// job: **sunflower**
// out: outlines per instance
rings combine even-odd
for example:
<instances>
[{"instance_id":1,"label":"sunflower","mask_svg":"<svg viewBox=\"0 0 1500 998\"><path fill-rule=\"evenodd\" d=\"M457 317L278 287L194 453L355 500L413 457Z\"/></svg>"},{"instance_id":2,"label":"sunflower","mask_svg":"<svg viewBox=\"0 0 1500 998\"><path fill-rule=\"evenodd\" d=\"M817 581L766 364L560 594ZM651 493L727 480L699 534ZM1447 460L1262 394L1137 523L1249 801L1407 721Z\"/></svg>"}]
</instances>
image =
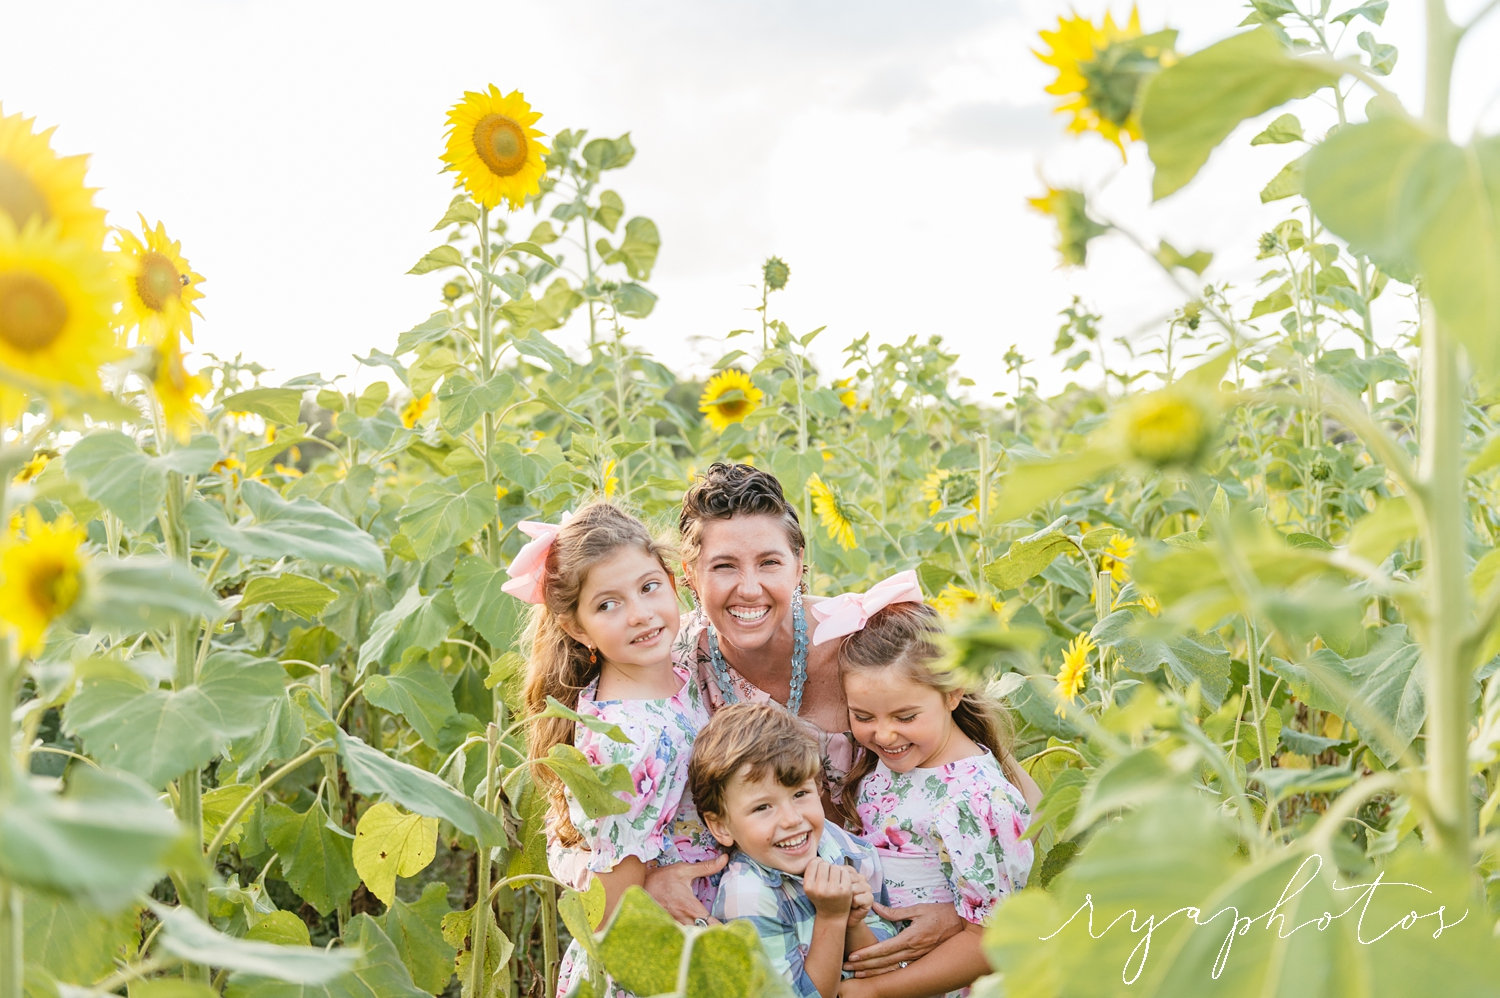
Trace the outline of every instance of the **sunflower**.
<instances>
[{"instance_id":1,"label":"sunflower","mask_svg":"<svg viewBox=\"0 0 1500 998\"><path fill-rule=\"evenodd\" d=\"M169 433L181 442L188 439L192 424L202 420L202 411L196 400L211 388L210 381L199 374L190 374L185 368L183 355L174 339L157 350L155 370L152 382L152 389L161 407L163 419Z\"/></svg>"},{"instance_id":2,"label":"sunflower","mask_svg":"<svg viewBox=\"0 0 1500 998\"><path fill-rule=\"evenodd\" d=\"M115 300L104 250L61 238L57 227L30 226L19 232L7 224L0 224L0 368L22 381L45 388L59 382L97 391L99 364L121 356L110 324ZM0 380L0 421L12 421L25 408L22 384Z\"/></svg>"},{"instance_id":3,"label":"sunflower","mask_svg":"<svg viewBox=\"0 0 1500 998\"><path fill-rule=\"evenodd\" d=\"M197 288L205 279L193 272L181 253L180 242L171 241L159 221L153 231L143 216L139 216L144 240L122 229L117 229L119 245L115 258L123 305L121 316L125 330L139 329L139 342L161 345L180 336L192 342L192 316L199 313L194 303L203 295Z\"/></svg>"},{"instance_id":4,"label":"sunflower","mask_svg":"<svg viewBox=\"0 0 1500 998\"><path fill-rule=\"evenodd\" d=\"M1214 435L1217 416L1212 400L1179 384L1134 398L1116 416L1128 452L1140 461L1159 467L1192 465L1205 454Z\"/></svg>"},{"instance_id":5,"label":"sunflower","mask_svg":"<svg viewBox=\"0 0 1500 998\"><path fill-rule=\"evenodd\" d=\"M1055 109L1058 113L1073 114L1067 130L1077 133L1093 130L1116 145L1124 157L1123 138L1141 139L1136 107L1139 90L1147 78L1172 61L1175 30L1142 36L1138 11L1134 6L1124 27L1118 26L1109 12L1098 26L1083 17L1059 18L1057 30L1039 32L1040 39L1049 46L1049 52L1032 51L1044 63L1057 69L1057 78L1045 88L1047 93L1064 98Z\"/></svg>"},{"instance_id":6,"label":"sunflower","mask_svg":"<svg viewBox=\"0 0 1500 998\"><path fill-rule=\"evenodd\" d=\"M809 478L808 487L814 509L831 540L835 541L845 550L851 550L856 544L852 521L857 515L854 509L844 501L840 493L823 481L819 475L815 474Z\"/></svg>"},{"instance_id":7,"label":"sunflower","mask_svg":"<svg viewBox=\"0 0 1500 998\"><path fill-rule=\"evenodd\" d=\"M980 604L981 598L979 594L967 588L950 582L930 600L932 606L943 616L950 619L958 618L967 608ZM1002 623L1006 622L1014 611L1007 609L1006 605L992 596L984 597L990 608L1002 617Z\"/></svg>"},{"instance_id":8,"label":"sunflower","mask_svg":"<svg viewBox=\"0 0 1500 998\"><path fill-rule=\"evenodd\" d=\"M50 525L33 509L27 509L19 532L13 527L10 535L0 542L0 619L7 629L18 636L18 652L24 656L40 650L47 626L76 602L82 588L84 560L80 550L87 533L65 513Z\"/></svg>"},{"instance_id":9,"label":"sunflower","mask_svg":"<svg viewBox=\"0 0 1500 998\"><path fill-rule=\"evenodd\" d=\"M1098 222L1088 215L1086 197L1080 190L1049 188L1044 196L1027 198L1027 203L1034 209L1055 219L1058 229L1057 249L1065 265L1080 266L1085 265L1088 244L1092 239L1109 231L1109 227Z\"/></svg>"},{"instance_id":10,"label":"sunflower","mask_svg":"<svg viewBox=\"0 0 1500 998\"><path fill-rule=\"evenodd\" d=\"M50 147L51 128L39 134L34 131L34 121L18 113L6 115L0 105L0 225L20 230L31 224L46 226L55 224L61 237L90 249L102 249L106 229L105 212L93 204L94 190L84 186L87 158L83 156L58 157Z\"/></svg>"},{"instance_id":11,"label":"sunflower","mask_svg":"<svg viewBox=\"0 0 1500 998\"><path fill-rule=\"evenodd\" d=\"M35 452L33 456L24 464L13 480L15 484L23 484L31 481L41 474L51 460L57 456L57 450L43 449Z\"/></svg>"},{"instance_id":12,"label":"sunflower","mask_svg":"<svg viewBox=\"0 0 1500 998\"><path fill-rule=\"evenodd\" d=\"M1056 677L1058 696L1069 703L1076 700L1086 684L1088 668L1088 656L1096 647L1089 635L1080 633L1072 640L1064 651L1063 664ZM1056 712L1059 717L1064 715L1063 703L1059 702Z\"/></svg>"},{"instance_id":13,"label":"sunflower","mask_svg":"<svg viewBox=\"0 0 1500 998\"><path fill-rule=\"evenodd\" d=\"M929 503L929 516L936 516L943 508L960 506L973 509L975 513L936 523L937 530L945 533L950 532L956 526L961 531L974 531L978 526L979 493L976 477L972 472L956 472L946 469L937 469L927 475L922 484L922 495ZM992 505L998 500L992 489L988 498Z\"/></svg>"},{"instance_id":14,"label":"sunflower","mask_svg":"<svg viewBox=\"0 0 1500 998\"><path fill-rule=\"evenodd\" d=\"M427 392L420 396L414 396L403 408L400 416L402 424L407 428L413 428L416 424L425 415L433 400L433 392Z\"/></svg>"},{"instance_id":15,"label":"sunflower","mask_svg":"<svg viewBox=\"0 0 1500 998\"><path fill-rule=\"evenodd\" d=\"M740 422L759 407L765 395L745 373L737 369L726 369L709 380L699 400L699 410L704 413L715 430L721 433L734 423Z\"/></svg>"},{"instance_id":16,"label":"sunflower","mask_svg":"<svg viewBox=\"0 0 1500 998\"><path fill-rule=\"evenodd\" d=\"M528 197L536 197L540 191L540 181L546 169L543 159L550 150L536 141L543 133L531 127L542 115L533 111L519 90L504 96L491 84L487 92L466 92L463 100L449 110L447 147L442 159L460 175L454 186L463 186L474 199L489 208L497 207L502 199L507 202L512 210L521 208Z\"/></svg>"},{"instance_id":17,"label":"sunflower","mask_svg":"<svg viewBox=\"0 0 1500 998\"><path fill-rule=\"evenodd\" d=\"M619 477L615 474L617 467L617 459L610 458L604 464L602 470L603 485L602 490L606 498L613 497L618 492L619 484Z\"/></svg>"},{"instance_id":18,"label":"sunflower","mask_svg":"<svg viewBox=\"0 0 1500 998\"><path fill-rule=\"evenodd\" d=\"M1108 544L1099 555L1099 571L1109 571L1112 576L1112 581L1118 585L1130 581L1130 571L1127 561L1134 554L1135 540L1119 533L1111 537Z\"/></svg>"}]
</instances>

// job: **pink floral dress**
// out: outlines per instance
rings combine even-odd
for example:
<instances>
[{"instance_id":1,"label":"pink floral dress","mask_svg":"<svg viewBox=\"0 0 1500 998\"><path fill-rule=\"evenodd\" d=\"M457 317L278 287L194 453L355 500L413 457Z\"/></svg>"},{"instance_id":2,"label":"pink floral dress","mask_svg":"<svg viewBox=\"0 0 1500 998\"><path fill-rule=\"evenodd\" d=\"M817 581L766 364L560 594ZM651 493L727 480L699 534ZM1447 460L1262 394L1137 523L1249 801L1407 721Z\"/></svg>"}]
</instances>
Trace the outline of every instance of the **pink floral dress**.
<instances>
[{"instance_id":1,"label":"pink floral dress","mask_svg":"<svg viewBox=\"0 0 1500 998\"><path fill-rule=\"evenodd\" d=\"M856 806L865 838L879 855L891 906L947 901L953 903L959 915L969 922L982 925L1005 896L1025 885L1035 856L1032 843L1021 838L1032 816L1021 792L1008 781L994 755L987 751L940 767L895 773L882 762L860 784ZM967 988L949 993L951 998L968 994Z\"/></svg>"},{"instance_id":2,"label":"pink floral dress","mask_svg":"<svg viewBox=\"0 0 1500 998\"><path fill-rule=\"evenodd\" d=\"M575 726L574 744L594 766L624 765L631 774L634 792L619 795L631 807L625 812L591 819L569 793L569 818L590 847L586 850L568 850L551 843L548 860L556 877L584 890L593 873L609 872L629 855L660 865L708 861L721 851L694 806L688 786L687 768L693 740L710 715L699 686L687 668L673 665L682 685L677 693L666 699L626 700L596 700L597 681L581 691L576 712L617 725L630 742L618 742L581 724ZM574 982L586 974L588 962L578 941L571 943L561 967L558 995L564 995ZM695 892L706 907L712 904L715 888L706 880L695 881ZM610 982L608 994L615 997L629 994Z\"/></svg>"}]
</instances>

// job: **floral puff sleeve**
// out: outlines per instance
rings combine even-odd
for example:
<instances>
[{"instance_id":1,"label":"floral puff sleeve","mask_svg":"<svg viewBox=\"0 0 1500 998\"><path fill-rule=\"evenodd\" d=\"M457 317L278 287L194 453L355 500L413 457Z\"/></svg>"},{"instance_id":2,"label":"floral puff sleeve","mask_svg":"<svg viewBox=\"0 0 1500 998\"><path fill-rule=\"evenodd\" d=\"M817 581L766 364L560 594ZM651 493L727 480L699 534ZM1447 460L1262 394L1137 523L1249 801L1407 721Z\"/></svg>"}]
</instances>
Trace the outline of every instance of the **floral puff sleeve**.
<instances>
[{"instance_id":1,"label":"floral puff sleeve","mask_svg":"<svg viewBox=\"0 0 1500 998\"><path fill-rule=\"evenodd\" d=\"M953 889L955 909L962 918L973 924L984 924L1003 898L1025 886L1034 860L1034 846L1022 837L1030 822L1031 814L1020 791L1007 782L991 757L984 757L988 763L967 774L955 774L947 789L946 799L934 814L932 830L942 862L942 871Z\"/></svg>"},{"instance_id":2,"label":"floral puff sleeve","mask_svg":"<svg viewBox=\"0 0 1500 998\"><path fill-rule=\"evenodd\" d=\"M618 794L629 807L626 812L588 818L578 801L569 794L570 820L589 844L588 870L597 873L609 872L625 858L633 855L644 862L677 860L673 828L687 792L687 765L696 721L672 701L595 701L581 696L578 711L616 725L630 740L623 743L580 724L575 728L575 745L593 766L606 767L619 763L629 772L633 791Z\"/></svg>"}]
</instances>

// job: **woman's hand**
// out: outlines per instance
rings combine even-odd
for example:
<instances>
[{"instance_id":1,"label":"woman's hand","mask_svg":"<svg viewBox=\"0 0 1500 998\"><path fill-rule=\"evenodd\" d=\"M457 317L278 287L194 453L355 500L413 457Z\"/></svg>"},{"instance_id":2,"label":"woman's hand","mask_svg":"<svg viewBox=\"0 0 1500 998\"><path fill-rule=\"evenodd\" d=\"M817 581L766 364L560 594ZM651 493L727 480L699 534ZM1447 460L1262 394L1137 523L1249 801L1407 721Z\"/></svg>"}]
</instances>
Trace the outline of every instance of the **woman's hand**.
<instances>
[{"instance_id":1,"label":"woman's hand","mask_svg":"<svg viewBox=\"0 0 1500 998\"><path fill-rule=\"evenodd\" d=\"M710 876L722 870L729 859L724 853L713 860L694 864L680 863L648 868L643 886L649 895L681 924L694 924L698 918L717 924L693 892L692 885L694 879Z\"/></svg>"},{"instance_id":2,"label":"woman's hand","mask_svg":"<svg viewBox=\"0 0 1500 998\"><path fill-rule=\"evenodd\" d=\"M892 938L849 954L844 967L860 977L872 976L898 969L901 964L916 960L961 930L965 924L951 903L938 902L895 908L875 903L874 908L880 915L893 922L910 921L910 925Z\"/></svg>"}]
</instances>

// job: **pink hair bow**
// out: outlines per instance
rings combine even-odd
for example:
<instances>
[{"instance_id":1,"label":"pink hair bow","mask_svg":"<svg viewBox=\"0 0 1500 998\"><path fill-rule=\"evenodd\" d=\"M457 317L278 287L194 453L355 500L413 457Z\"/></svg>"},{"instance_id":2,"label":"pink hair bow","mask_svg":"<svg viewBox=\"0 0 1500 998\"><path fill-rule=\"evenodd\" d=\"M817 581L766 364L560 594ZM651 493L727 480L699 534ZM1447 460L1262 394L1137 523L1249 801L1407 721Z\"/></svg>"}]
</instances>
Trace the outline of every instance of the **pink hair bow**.
<instances>
[{"instance_id":1,"label":"pink hair bow","mask_svg":"<svg viewBox=\"0 0 1500 998\"><path fill-rule=\"evenodd\" d=\"M502 591L531 604L541 604L545 601L544 590L546 571L546 560L560 528L572 518L572 512L564 512L556 525L538 521L522 520L518 525L519 529L533 539L523 546L507 568L510 579L501 586Z\"/></svg>"},{"instance_id":2,"label":"pink hair bow","mask_svg":"<svg viewBox=\"0 0 1500 998\"><path fill-rule=\"evenodd\" d=\"M915 570L903 570L876 584L864 593L847 593L810 605L809 610L818 621L811 643L815 645L861 630L875 613L894 603L907 602L922 602L923 597Z\"/></svg>"}]
</instances>

